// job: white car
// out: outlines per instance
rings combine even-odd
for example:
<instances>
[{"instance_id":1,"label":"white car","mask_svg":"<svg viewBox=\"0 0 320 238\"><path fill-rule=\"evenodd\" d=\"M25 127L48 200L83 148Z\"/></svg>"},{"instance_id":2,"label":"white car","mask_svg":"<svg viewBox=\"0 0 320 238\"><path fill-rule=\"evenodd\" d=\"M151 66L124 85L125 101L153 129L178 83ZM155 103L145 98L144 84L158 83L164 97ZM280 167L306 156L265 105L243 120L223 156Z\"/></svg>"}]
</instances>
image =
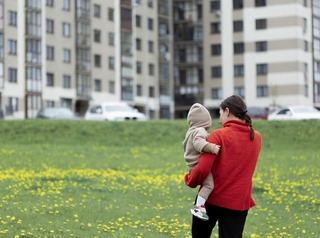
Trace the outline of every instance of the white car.
<instances>
[{"instance_id":1,"label":"white car","mask_svg":"<svg viewBox=\"0 0 320 238\"><path fill-rule=\"evenodd\" d=\"M320 120L320 111L315 108L311 106L306 106L298 105L296 106L290 106L282 107L269 115L267 120L313 120Z\"/></svg>"},{"instance_id":2,"label":"white car","mask_svg":"<svg viewBox=\"0 0 320 238\"><path fill-rule=\"evenodd\" d=\"M132 107L132 106L125 102L103 102L103 103L90 107L85 114L84 119L87 120L97 120L101 121L105 120L112 121L122 121L129 120L146 121L147 119L146 115L142 113L138 112L138 110Z\"/></svg>"}]
</instances>

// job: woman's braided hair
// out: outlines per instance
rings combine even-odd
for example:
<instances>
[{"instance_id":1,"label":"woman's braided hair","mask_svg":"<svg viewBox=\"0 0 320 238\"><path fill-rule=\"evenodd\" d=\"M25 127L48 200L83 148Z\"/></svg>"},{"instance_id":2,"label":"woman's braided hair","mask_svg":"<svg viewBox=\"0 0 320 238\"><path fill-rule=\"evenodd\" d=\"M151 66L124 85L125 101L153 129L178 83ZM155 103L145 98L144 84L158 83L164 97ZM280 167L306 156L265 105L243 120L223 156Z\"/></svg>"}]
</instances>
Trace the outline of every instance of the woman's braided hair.
<instances>
[{"instance_id":1,"label":"woman's braided hair","mask_svg":"<svg viewBox=\"0 0 320 238\"><path fill-rule=\"evenodd\" d=\"M250 128L250 139L253 140L255 136L254 128L253 128L252 124L252 120L249 114L247 114L247 108L246 104L243 99L243 98L237 95L232 95L224 100L220 105L220 106L224 112L226 108L229 108L229 110L233 115L242 120L246 122L246 123Z\"/></svg>"}]
</instances>

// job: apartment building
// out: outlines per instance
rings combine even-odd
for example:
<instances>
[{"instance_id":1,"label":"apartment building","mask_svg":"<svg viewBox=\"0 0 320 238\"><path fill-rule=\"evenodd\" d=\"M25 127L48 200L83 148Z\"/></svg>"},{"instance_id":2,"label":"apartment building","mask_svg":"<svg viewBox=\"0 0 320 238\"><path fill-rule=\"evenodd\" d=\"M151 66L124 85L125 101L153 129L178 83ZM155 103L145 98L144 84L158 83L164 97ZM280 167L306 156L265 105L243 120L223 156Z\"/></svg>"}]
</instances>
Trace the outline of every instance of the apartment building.
<instances>
[{"instance_id":1,"label":"apartment building","mask_svg":"<svg viewBox=\"0 0 320 238\"><path fill-rule=\"evenodd\" d=\"M236 0L230 1L202 0L21 0L0 0L0 104L7 109L7 118L21 119L26 118L34 118L39 109L45 107L69 107L82 116L90 105L104 101L126 101L151 118L159 119L185 118L191 105L196 102L202 103L209 109L213 116L217 116L219 104L223 98L233 94L242 95L249 106L270 107L289 104L305 104L320 107L320 0Z\"/></svg>"}]
</instances>

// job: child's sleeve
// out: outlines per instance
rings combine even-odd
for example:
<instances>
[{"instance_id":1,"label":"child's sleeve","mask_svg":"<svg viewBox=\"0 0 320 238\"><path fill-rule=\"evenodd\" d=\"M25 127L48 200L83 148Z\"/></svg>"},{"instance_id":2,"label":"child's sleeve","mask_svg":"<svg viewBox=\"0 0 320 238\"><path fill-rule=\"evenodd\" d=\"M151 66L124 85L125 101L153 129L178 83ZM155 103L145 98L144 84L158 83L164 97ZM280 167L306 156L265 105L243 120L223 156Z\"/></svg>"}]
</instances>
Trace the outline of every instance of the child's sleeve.
<instances>
[{"instance_id":1,"label":"child's sleeve","mask_svg":"<svg viewBox=\"0 0 320 238\"><path fill-rule=\"evenodd\" d=\"M206 130L202 128L199 128L196 132L193 138L193 143L195 150L199 152L200 153L205 152L203 151L204 147L210 142L207 142L207 140L208 134Z\"/></svg>"}]
</instances>

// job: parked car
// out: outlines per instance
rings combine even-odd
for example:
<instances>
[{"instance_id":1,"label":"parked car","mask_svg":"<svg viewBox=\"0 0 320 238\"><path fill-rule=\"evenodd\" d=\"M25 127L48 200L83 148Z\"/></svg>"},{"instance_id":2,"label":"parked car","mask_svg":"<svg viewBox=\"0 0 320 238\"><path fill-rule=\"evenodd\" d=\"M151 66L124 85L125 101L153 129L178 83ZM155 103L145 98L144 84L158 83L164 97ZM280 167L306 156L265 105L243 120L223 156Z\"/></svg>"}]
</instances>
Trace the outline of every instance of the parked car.
<instances>
[{"instance_id":1,"label":"parked car","mask_svg":"<svg viewBox=\"0 0 320 238\"><path fill-rule=\"evenodd\" d=\"M268 120L308 120L313 119L320 120L320 111L315 108L311 106L303 106L300 105L296 106L290 106L282 107L269 115Z\"/></svg>"},{"instance_id":2,"label":"parked car","mask_svg":"<svg viewBox=\"0 0 320 238\"><path fill-rule=\"evenodd\" d=\"M46 108L39 110L36 116L36 118L40 119L44 119L69 120L76 120L81 118L75 114L71 109L62 107L49 107L51 108Z\"/></svg>"},{"instance_id":3,"label":"parked car","mask_svg":"<svg viewBox=\"0 0 320 238\"><path fill-rule=\"evenodd\" d=\"M143 121L147 120L147 119L146 115L140 112L127 103L125 102L103 102L103 103L90 107L85 114L84 119L87 120L98 120L119 121L132 120Z\"/></svg>"},{"instance_id":4,"label":"parked car","mask_svg":"<svg viewBox=\"0 0 320 238\"><path fill-rule=\"evenodd\" d=\"M268 110L267 108L259 107L248 107L247 109L247 113L252 117L250 118L259 119L266 119L264 120L268 119Z\"/></svg>"}]
</instances>

